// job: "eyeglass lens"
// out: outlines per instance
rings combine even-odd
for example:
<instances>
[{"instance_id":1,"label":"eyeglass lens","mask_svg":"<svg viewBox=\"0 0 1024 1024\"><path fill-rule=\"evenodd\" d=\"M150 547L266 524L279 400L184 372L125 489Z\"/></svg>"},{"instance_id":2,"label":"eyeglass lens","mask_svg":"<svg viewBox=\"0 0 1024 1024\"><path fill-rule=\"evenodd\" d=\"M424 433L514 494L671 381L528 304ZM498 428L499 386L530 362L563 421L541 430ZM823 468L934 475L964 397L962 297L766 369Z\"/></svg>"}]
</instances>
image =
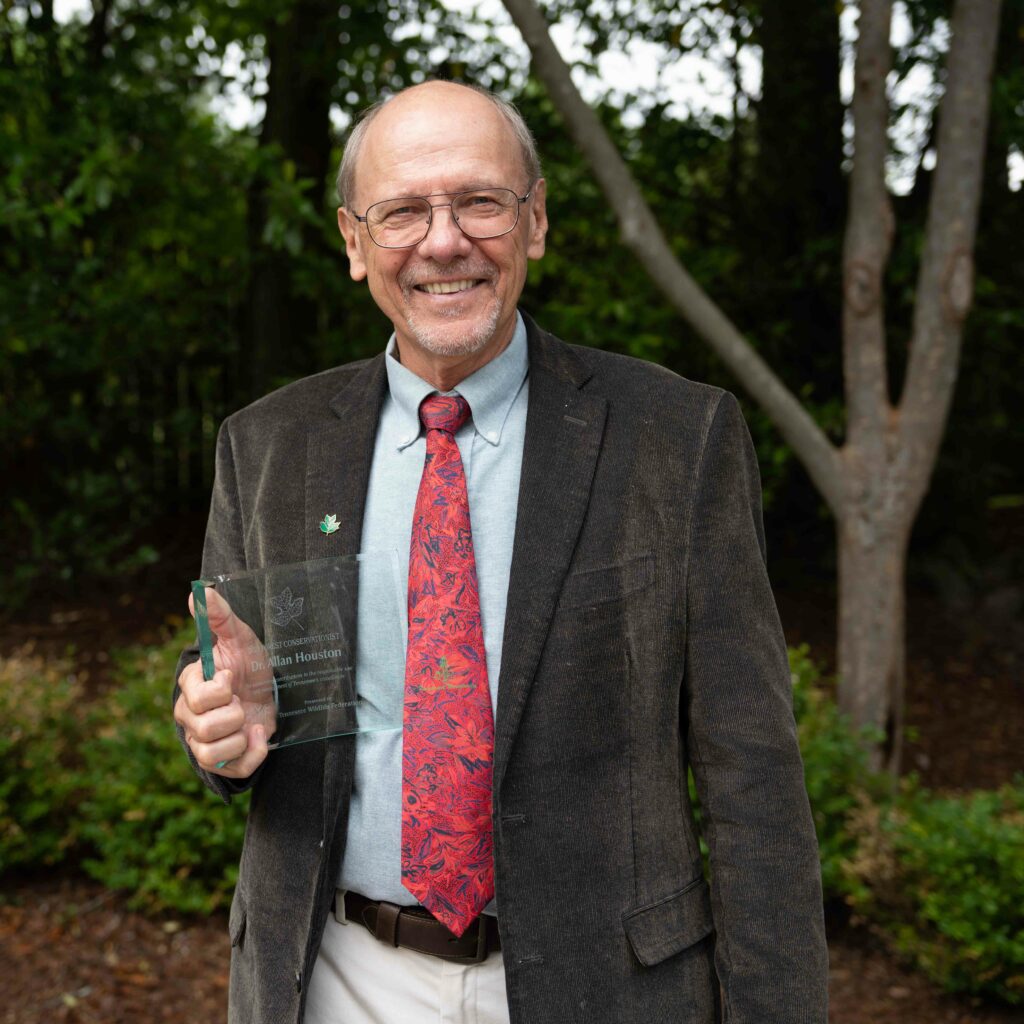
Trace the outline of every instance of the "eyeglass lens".
<instances>
[{"instance_id":1,"label":"eyeglass lens","mask_svg":"<svg viewBox=\"0 0 1024 1024\"><path fill-rule=\"evenodd\" d=\"M449 204L438 204L434 209L450 205L453 217L467 236L481 239L499 236L512 230L518 221L519 209L518 197L512 190L498 188L459 193ZM367 210L366 223L372 238L379 245L386 247L402 247L417 244L425 238L429 228L432 212L431 202L424 198L401 198L376 203Z\"/></svg>"}]
</instances>

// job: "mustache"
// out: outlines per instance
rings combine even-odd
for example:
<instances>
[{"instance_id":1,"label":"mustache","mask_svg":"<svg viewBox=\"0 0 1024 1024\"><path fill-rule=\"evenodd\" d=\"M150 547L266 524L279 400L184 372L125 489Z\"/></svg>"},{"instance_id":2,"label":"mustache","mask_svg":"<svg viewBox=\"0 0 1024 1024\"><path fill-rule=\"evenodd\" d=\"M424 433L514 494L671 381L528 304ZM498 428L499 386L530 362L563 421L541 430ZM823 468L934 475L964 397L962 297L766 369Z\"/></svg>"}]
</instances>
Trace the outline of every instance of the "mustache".
<instances>
[{"instance_id":1,"label":"mustache","mask_svg":"<svg viewBox=\"0 0 1024 1024\"><path fill-rule=\"evenodd\" d=\"M402 290L407 290L425 282L436 280L438 276L453 278L478 279L490 279L495 276L497 268L490 261L477 258L459 258L445 263L430 260L403 268L398 274L397 281Z\"/></svg>"}]
</instances>

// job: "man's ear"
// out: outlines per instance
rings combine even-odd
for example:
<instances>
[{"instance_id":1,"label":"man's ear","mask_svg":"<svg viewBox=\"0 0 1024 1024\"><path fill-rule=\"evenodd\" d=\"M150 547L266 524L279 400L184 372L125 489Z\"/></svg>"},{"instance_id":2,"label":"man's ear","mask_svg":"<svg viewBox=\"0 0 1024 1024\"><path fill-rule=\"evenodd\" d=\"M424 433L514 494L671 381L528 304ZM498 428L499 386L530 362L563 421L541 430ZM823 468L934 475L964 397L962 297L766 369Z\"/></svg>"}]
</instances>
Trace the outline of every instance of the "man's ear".
<instances>
[{"instance_id":1,"label":"man's ear","mask_svg":"<svg viewBox=\"0 0 1024 1024\"><path fill-rule=\"evenodd\" d=\"M343 207L339 207L337 212L339 229L345 243L346 252L350 263L350 276L355 281L363 281L367 275L366 266L359 229L359 223L350 212Z\"/></svg>"},{"instance_id":2,"label":"man's ear","mask_svg":"<svg viewBox=\"0 0 1024 1024\"><path fill-rule=\"evenodd\" d=\"M529 220L530 227L528 239L527 252L528 258L536 260L541 258L545 251L545 240L548 224L546 209L546 180L540 177L535 184L529 204L530 211Z\"/></svg>"}]
</instances>

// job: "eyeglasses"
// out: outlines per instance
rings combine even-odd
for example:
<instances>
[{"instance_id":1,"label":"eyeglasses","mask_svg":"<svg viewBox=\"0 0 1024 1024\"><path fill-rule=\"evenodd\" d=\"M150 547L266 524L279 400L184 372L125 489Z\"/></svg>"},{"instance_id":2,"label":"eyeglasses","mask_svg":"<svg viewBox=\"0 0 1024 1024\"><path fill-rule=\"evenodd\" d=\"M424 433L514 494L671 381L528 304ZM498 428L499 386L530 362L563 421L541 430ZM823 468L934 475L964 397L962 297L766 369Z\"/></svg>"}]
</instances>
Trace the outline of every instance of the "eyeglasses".
<instances>
[{"instance_id":1,"label":"eyeglasses","mask_svg":"<svg viewBox=\"0 0 1024 1024\"><path fill-rule=\"evenodd\" d=\"M425 239L430 229L434 210L449 206L454 221L465 235L476 240L499 237L512 231L518 223L520 207L532 195L532 190L521 197L508 188L488 188L438 194L452 197L448 203L431 204L430 197L404 197L377 202L368 207L364 216L354 215L357 221L365 223L372 241L382 248L404 248L417 245Z\"/></svg>"}]
</instances>

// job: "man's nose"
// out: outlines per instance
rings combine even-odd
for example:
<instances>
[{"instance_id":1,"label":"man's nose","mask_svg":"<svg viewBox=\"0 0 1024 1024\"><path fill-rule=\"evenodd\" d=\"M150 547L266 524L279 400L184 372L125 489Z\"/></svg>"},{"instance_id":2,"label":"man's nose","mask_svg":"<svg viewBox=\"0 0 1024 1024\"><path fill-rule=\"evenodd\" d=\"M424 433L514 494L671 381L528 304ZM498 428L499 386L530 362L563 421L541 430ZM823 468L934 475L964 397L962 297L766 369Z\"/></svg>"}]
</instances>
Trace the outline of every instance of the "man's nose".
<instances>
[{"instance_id":1,"label":"man's nose","mask_svg":"<svg viewBox=\"0 0 1024 1024\"><path fill-rule=\"evenodd\" d=\"M472 242L462 231L455 220L450 204L441 204L433 207L431 220L426 237L418 246L418 252L439 262L447 262L454 257L467 255L472 247Z\"/></svg>"}]
</instances>

